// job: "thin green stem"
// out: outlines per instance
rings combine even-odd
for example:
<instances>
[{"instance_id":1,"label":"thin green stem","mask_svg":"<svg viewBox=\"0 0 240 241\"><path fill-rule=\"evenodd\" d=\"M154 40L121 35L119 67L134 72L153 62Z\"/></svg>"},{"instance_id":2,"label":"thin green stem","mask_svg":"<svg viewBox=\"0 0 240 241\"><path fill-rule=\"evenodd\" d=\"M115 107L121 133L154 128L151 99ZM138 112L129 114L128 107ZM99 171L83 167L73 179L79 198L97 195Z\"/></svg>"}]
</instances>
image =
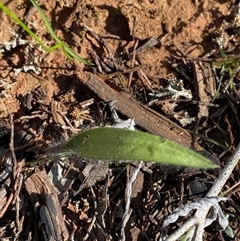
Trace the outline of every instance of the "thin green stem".
<instances>
[{"instance_id":1,"label":"thin green stem","mask_svg":"<svg viewBox=\"0 0 240 241\"><path fill-rule=\"evenodd\" d=\"M3 4L0 1L0 9L1 9L12 19L25 31L42 47L45 51L50 52L49 48L45 46L43 42L27 27L28 26L24 24L14 13Z\"/></svg>"},{"instance_id":2,"label":"thin green stem","mask_svg":"<svg viewBox=\"0 0 240 241\"><path fill-rule=\"evenodd\" d=\"M82 58L77 54L69 47L59 38L58 37L52 28L51 25L46 16L40 7L36 2L35 0L30 0L31 2L38 11L42 18L45 24L48 31L55 41L60 44L63 48L66 56L69 58L69 56L85 64L86 65L93 65L92 63Z\"/></svg>"},{"instance_id":3,"label":"thin green stem","mask_svg":"<svg viewBox=\"0 0 240 241\"><path fill-rule=\"evenodd\" d=\"M46 16L40 7L36 2L35 0L30 0L31 2L38 11L42 18L45 24L48 31L55 41L63 46L64 44L63 40L62 42L58 37L52 28L51 25Z\"/></svg>"},{"instance_id":4,"label":"thin green stem","mask_svg":"<svg viewBox=\"0 0 240 241\"><path fill-rule=\"evenodd\" d=\"M93 65L92 63L88 61L81 57L69 47L59 38L58 37L51 26L51 25L46 16L40 7L36 2L35 0L30 0L41 16L45 24L48 31L52 37L57 43L57 44L51 47L47 47L40 38L37 37L35 33L30 30L27 25L20 20L15 14L2 3L0 1L0 9L1 9L12 19L38 43L46 52L50 52L57 49L58 48L63 48L63 50L68 59L76 59L86 65Z\"/></svg>"}]
</instances>

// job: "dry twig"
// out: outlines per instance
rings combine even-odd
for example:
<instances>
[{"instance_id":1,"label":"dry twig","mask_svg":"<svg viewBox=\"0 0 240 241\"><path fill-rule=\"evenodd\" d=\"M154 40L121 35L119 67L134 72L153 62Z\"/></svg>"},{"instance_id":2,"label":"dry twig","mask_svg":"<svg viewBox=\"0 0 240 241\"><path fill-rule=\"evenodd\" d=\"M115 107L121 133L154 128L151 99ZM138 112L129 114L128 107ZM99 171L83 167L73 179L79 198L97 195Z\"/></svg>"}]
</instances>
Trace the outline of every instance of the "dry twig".
<instances>
[{"instance_id":1,"label":"dry twig","mask_svg":"<svg viewBox=\"0 0 240 241\"><path fill-rule=\"evenodd\" d=\"M163 240L170 241L174 241L179 240L179 238L185 234L191 227L196 226L196 230L194 238L194 241L201 241L203 236L205 224L205 222L211 206L205 206L204 208L198 209L194 216L190 218L178 229L167 238ZM212 187L207 194L206 197L217 197L221 191L231 174L238 162L240 158L240 143L239 143L234 154L231 156L224 168Z\"/></svg>"},{"instance_id":2,"label":"dry twig","mask_svg":"<svg viewBox=\"0 0 240 241\"><path fill-rule=\"evenodd\" d=\"M141 163L140 161L130 179L127 182L125 192L125 211L123 215L122 225L121 230L120 239L118 240L123 241L127 240L126 239L125 234L125 228L128 221L130 217L132 210L130 208L130 202L132 191L132 185L135 179L136 179L142 165L142 161Z\"/></svg>"}]
</instances>

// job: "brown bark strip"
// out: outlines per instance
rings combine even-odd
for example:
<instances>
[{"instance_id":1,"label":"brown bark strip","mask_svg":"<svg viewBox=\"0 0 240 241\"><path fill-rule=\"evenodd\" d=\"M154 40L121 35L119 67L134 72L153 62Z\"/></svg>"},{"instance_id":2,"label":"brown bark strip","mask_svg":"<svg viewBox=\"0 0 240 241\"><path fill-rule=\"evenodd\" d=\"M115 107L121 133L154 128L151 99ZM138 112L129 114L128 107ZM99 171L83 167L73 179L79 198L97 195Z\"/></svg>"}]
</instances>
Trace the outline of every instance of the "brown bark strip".
<instances>
[{"instance_id":1,"label":"brown bark strip","mask_svg":"<svg viewBox=\"0 0 240 241\"><path fill-rule=\"evenodd\" d=\"M96 94L102 99L106 102L117 101L114 105L114 108L121 113L126 116L134 119L136 124L140 126L146 130L152 133L156 134L180 144L186 147L191 147L191 135L185 130L179 126L162 115L141 104L134 100L127 94L125 92L119 91L117 86L112 83L109 83L101 78L95 75L91 75L88 81L84 83L88 88ZM202 149L201 147L196 149Z\"/></svg>"},{"instance_id":2,"label":"brown bark strip","mask_svg":"<svg viewBox=\"0 0 240 241\"><path fill-rule=\"evenodd\" d=\"M215 81L210 64L205 62L197 61L199 62L192 62L193 69L194 75L194 83L197 95L198 95L199 99L202 103L200 103L199 106L198 118L200 119L204 117L205 117L205 119L209 117L209 106L205 104L205 106L203 103L211 103L211 101L215 95L216 93L216 86Z\"/></svg>"},{"instance_id":3,"label":"brown bark strip","mask_svg":"<svg viewBox=\"0 0 240 241\"><path fill-rule=\"evenodd\" d=\"M54 187L45 171L39 171L31 175L25 182L25 186L27 191L31 197L31 199L35 208L36 215L39 217L39 225L41 228L42 235L44 240L56 240L63 241L68 240L69 236L64 220L59 202L56 188Z\"/></svg>"}]
</instances>

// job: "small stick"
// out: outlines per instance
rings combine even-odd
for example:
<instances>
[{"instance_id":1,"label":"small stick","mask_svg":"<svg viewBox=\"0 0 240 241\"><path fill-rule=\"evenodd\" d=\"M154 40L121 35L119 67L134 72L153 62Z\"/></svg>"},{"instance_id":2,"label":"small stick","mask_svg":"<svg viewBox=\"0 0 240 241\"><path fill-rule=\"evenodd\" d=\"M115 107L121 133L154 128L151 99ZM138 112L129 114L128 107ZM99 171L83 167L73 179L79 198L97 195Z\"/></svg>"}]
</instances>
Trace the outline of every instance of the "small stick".
<instances>
[{"instance_id":1,"label":"small stick","mask_svg":"<svg viewBox=\"0 0 240 241\"><path fill-rule=\"evenodd\" d=\"M15 153L14 144L14 130L13 115L10 115L10 119L11 131L10 141L9 148L11 152L12 156L13 164L13 178L15 181L17 173L17 171L16 173L17 167L17 161Z\"/></svg>"},{"instance_id":2,"label":"small stick","mask_svg":"<svg viewBox=\"0 0 240 241\"><path fill-rule=\"evenodd\" d=\"M137 38L134 45L134 47L132 57L131 63L131 67L134 67L136 55L136 49L138 45L139 42ZM131 85L132 80L133 72L130 72L129 76L128 87L128 89Z\"/></svg>"},{"instance_id":3,"label":"small stick","mask_svg":"<svg viewBox=\"0 0 240 241\"><path fill-rule=\"evenodd\" d=\"M204 225L206 218L207 214L208 214L210 207L207 207L207 208L199 210L195 213L194 217L189 218L184 224L167 238L166 241L174 241L179 240L180 237L190 229L193 225L197 225L196 235L194 240L198 241L202 240L204 229ZM206 197L214 197L218 196L231 174L238 163L240 158L240 143L239 143L234 153L230 158L224 168L215 182L209 191L206 195Z\"/></svg>"},{"instance_id":4,"label":"small stick","mask_svg":"<svg viewBox=\"0 0 240 241\"><path fill-rule=\"evenodd\" d=\"M125 241L126 239L125 228L128 221L132 212L132 209L130 209L130 200L132 192L132 185L135 179L136 179L139 172L141 168L142 164L142 162L139 162L136 168L131 177L127 182L125 192L125 211L123 215L122 221L122 225L121 229L120 238L119 240L121 241Z\"/></svg>"},{"instance_id":5,"label":"small stick","mask_svg":"<svg viewBox=\"0 0 240 241\"><path fill-rule=\"evenodd\" d=\"M104 39L103 41L103 37L102 39L98 34L94 32L94 30L87 26L83 24L82 26L87 29L88 32L96 39L101 43L102 43L105 48L106 49L108 54L111 60L112 59L113 61L114 57L114 56L112 52L106 43ZM32 1L34 0L30 0Z\"/></svg>"}]
</instances>

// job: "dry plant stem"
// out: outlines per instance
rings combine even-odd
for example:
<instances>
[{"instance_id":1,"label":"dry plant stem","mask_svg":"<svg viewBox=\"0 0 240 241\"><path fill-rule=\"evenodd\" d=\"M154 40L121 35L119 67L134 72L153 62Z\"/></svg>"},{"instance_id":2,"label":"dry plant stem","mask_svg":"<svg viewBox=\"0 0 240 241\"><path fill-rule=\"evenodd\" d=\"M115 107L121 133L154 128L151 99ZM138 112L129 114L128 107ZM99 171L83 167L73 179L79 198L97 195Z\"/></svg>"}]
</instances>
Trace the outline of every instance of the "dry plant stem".
<instances>
[{"instance_id":1,"label":"dry plant stem","mask_svg":"<svg viewBox=\"0 0 240 241\"><path fill-rule=\"evenodd\" d=\"M91 51L91 54L93 58L98 70L100 73L100 74L104 74L101 64L100 65L101 59L100 58L95 51Z\"/></svg>"},{"instance_id":2,"label":"dry plant stem","mask_svg":"<svg viewBox=\"0 0 240 241\"><path fill-rule=\"evenodd\" d=\"M19 172L18 178L19 180L15 196L16 200L15 202L16 216L16 233L14 239L14 240L18 240L19 236L22 231L23 227L24 215L22 217L20 222L20 218L19 212L20 208L20 192L22 187L23 179L23 175L20 173ZM23 163L19 163L20 169L22 165L22 164Z\"/></svg>"},{"instance_id":3,"label":"dry plant stem","mask_svg":"<svg viewBox=\"0 0 240 241\"><path fill-rule=\"evenodd\" d=\"M152 87L151 82L147 76L144 72L143 69L139 69L138 74L139 78L141 79L142 83L146 88L147 89L153 91ZM140 65L139 64L136 60L135 63L136 65Z\"/></svg>"},{"instance_id":4,"label":"dry plant stem","mask_svg":"<svg viewBox=\"0 0 240 241\"><path fill-rule=\"evenodd\" d=\"M132 210L130 208L130 202L132 191L132 185L135 179L136 179L142 165L142 161L141 163L140 161L136 168L133 174L132 175L131 179L128 180L126 185L125 196L125 211L123 217L121 230L120 237L119 241L124 241L126 240L125 233L125 228L128 221L130 217Z\"/></svg>"},{"instance_id":5,"label":"dry plant stem","mask_svg":"<svg viewBox=\"0 0 240 241\"><path fill-rule=\"evenodd\" d=\"M189 230L193 225L197 225L197 228L195 237L194 241L202 241L202 238L204 230L204 225L206 218L207 215L209 211L209 208L204 208L206 209L198 210L195 215L185 222L182 226L166 239L166 241L172 241L179 240L180 237L186 233L186 230ZM212 187L207 194L206 197L213 197L218 196L231 174L238 162L240 158L240 143L239 143L234 153L230 158L221 173Z\"/></svg>"},{"instance_id":6,"label":"dry plant stem","mask_svg":"<svg viewBox=\"0 0 240 241\"><path fill-rule=\"evenodd\" d=\"M95 39L101 43L102 43L105 48L110 59L114 59L114 56L112 52L108 46L103 38L98 35L100 34L95 33L94 30L84 24L82 26L87 29L87 30Z\"/></svg>"},{"instance_id":7,"label":"dry plant stem","mask_svg":"<svg viewBox=\"0 0 240 241\"><path fill-rule=\"evenodd\" d=\"M137 66L129 68L123 69L120 70L110 74L106 74L105 76L110 79L121 74L128 73L132 73L136 71L138 71L142 68L140 67L142 66L138 65Z\"/></svg>"},{"instance_id":8,"label":"dry plant stem","mask_svg":"<svg viewBox=\"0 0 240 241\"><path fill-rule=\"evenodd\" d=\"M2 210L2 211L0 214L0 219L2 216L6 211L10 203L15 203L16 211L16 223L15 236L15 240L17 239L20 232L21 231L19 219L19 202L20 202L19 198L19 194L21 189L22 183L22 177L21 173L22 163L17 163L14 146L14 128L13 115L10 115L10 121L11 129L10 142L9 147L12 155L13 167L13 178L12 180L14 183L13 189L7 202Z\"/></svg>"},{"instance_id":9,"label":"dry plant stem","mask_svg":"<svg viewBox=\"0 0 240 241\"><path fill-rule=\"evenodd\" d=\"M132 57L131 63L131 67L134 67L134 65L136 57L136 49L138 45L139 42L138 39L135 41L133 48L134 46ZM133 72L130 72L129 76L128 85L128 89L131 85L132 80Z\"/></svg>"},{"instance_id":10,"label":"dry plant stem","mask_svg":"<svg viewBox=\"0 0 240 241\"><path fill-rule=\"evenodd\" d=\"M69 228L70 226L72 228L72 232L70 233L69 240L74 240L75 235L76 231L78 228L74 222L70 222L67 220L65 220L65 221Z\"/></svg>"},{"instance_id":11,"label":"dry plant stem","mask_svg":"<svg viewBox=\"0 0 240 241\"><path fill-rule=\"evenodd\" d=\"M87 230L87 233L83 238L84 241L87 240L88 240L89 236L90 233L95 223L97 215L97 207L96 196L92 187L90 189L92 193L93 197L94 205L95 212L91 222Z\"/></svg>"},{"instance_id":12,"label":"dry plant stem","mask_svg":"<svg viewBox=\"0 0 240 241\"><path fill-rule=\"evenodd\" d=\"M13 115L10 115L10 119L11 131L10 142L9 147L12 155L13 165L13 179L16 179L16 175L17 163L14 147L14 128Z\"/></svg>"},{"instance_id":13,"label":"dry plant stem","mask_svg":"<svg viewBox=\"0 0 240 241\"><path fill-rule=\"evenodd\" d=\"M147 49L151 48L159 44L162 44L165 39L169 34L167 34L169 33L165 34L159 37L154 37L150 38L147 42L138 48L136 49L136 53L137 55L145 51L147 51ZM134 53L131 53L129 57L132 57L130 56Z\"/></svg>"},{"instance_id":14,"label":"dry plant stem","mask_svg":"<svg viewBox=\"0 0 240 241\"><path fill-rule=\"evenodd\" d=\"M230 195L239 191L239 190L240 182L239 182L235 184L229 188L229 189L222 193L222 196L225 196L234 189L235 189L231 194ZM237 187L238 187L236 190L235 188Z\"/></svg>"},{"instance_id":15,"label":"dry plant stem","mask_svg":"<svg viewBox=\"0 0 240 241\"><path fill-rule=\"evenodd\" d=\"M0 211L0 219L1 219L7 210L9 205L12 203L13 198L13 194L14 190L13 191L10 195L7 201L3 207ZM16 182L15 185L16 187Z\"/></svg>"},{"instance_id":16,"label":"dry plant stem","mask_svg":"<svg viewBox=\"0 0 240 241\"><path fill-rule=\"evenodd\" d=\"M102 213L101 216L101 225L102 225L105 230L106 228L105 220L104 218L107 211L108 205L110 203L109 199L108 190L108 185L110 181L110 176L109 174L111 173L108 173L107 178L107 180L104 187L103 192L103 197L102 197L105 201L105 208Z\"/></svg>"}]
</instances>

